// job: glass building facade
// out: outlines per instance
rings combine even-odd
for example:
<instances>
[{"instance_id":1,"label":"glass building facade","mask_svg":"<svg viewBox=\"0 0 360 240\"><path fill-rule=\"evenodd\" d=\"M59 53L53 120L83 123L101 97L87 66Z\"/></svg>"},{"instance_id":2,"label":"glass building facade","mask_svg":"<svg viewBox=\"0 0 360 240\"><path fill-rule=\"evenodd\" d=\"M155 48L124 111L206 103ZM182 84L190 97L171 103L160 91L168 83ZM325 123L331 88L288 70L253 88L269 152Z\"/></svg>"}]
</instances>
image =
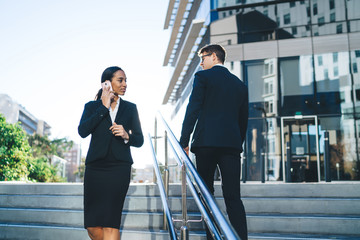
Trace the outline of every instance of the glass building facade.
<instances>
[{"instance_id":1,"label":"glass building facade","mask_svg":"<svg viewBox=\"0 0 360 240\"><path fill-rule=\"evenodd\" d=\"M201 47L209 43L219 43L227 49L226 67L247 84L249 91L249 125L243 153L242 181L261 181L316 182L325 180L324 162L325 154L330 160L331 181L360 180L360 41L360 0L354 0L200 0L186 1L169 1L164 29L172 28L169 44L165 55L164 66L169 66L171 70L169 85L164 97L163 103L171 107L170 117L172 130L179 135L189 96L192 89L194 72L201 70L196 52ZM329 134L329 147L325 148L325 131Z\"/></svg>"},{"instance_id":2,"label":"glass building facade","mask_svg":"<svg viewBox=\"0 0 360 240\"><path fill-rule=\"evenodd\" d=\"M210 24L210 42L224 45L228 52L227 67L247 84L249 91L249 124L243 159L244 163L243 180L258 181L265 175L265 181L314 182L325 180L324 163L325 152L329 154L331 180L360 180L360 88L360 10L360 0L312 0L290 1L226 0L213 1L213 16L217 19ZM329 133L329 148L325 148L325 131Z\"/></svg>"}]
</instances>

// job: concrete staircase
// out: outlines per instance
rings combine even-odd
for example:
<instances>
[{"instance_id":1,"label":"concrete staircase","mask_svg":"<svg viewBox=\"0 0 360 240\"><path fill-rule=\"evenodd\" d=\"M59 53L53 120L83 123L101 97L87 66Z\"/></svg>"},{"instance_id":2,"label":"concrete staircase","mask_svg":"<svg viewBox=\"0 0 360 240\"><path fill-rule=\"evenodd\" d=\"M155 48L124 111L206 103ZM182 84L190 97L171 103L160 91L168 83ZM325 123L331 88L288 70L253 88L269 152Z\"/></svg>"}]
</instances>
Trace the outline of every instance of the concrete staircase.
<instances>
[{"instance_id":1,"label":"concrete staircase","mask_svg":"<svg viewBox=\"0 0 360 240\"><path fill-rule=\"evenodd\" d=\"M295 184L271 183L250 183L242 184L242 195L247 214L249 234L249 239L360 239L360 182L340 183L299 183ZM36 184L14 183L0 183L0 239L47 239L56 240L89 239L83 227L82 198L82 184ZM125 203L122 224L122 239L150 240L162 240L169 239L168 231L162 230L162 205L159 195L157 186L152 184L132 184L129 189L128 196ZM170 196L169 203L175 218L181 218L181 190L179 185L175 184L170 186ZM202 223L190 223L189 227L191 231L190 238L196 240L205 239ZM201 219L195 203L188 193L188 210L190 219ZM216 185L215 196L220 206L225 209L224 201L221 197L221 187Z\"/></svg>"}]
</instances>

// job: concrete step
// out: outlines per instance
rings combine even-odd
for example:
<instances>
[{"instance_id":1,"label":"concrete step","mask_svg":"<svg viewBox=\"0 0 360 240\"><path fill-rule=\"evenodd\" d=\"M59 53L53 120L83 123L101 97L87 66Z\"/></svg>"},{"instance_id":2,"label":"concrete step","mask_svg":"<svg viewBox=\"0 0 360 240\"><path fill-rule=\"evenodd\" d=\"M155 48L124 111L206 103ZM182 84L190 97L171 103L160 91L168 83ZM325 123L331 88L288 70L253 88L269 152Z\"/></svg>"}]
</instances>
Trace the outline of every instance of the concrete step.
<instances>
[{"instance_id":1,"label":"concrete step","mask_svg":"<svg viewBox=\"0 0 360 240\"><path fill-rule=\"evenodd\" d=\"M306 214L306 213L334 215L355 214L360 215L360 199L356 198L298 198L291 197L286 198L252 197L243 197L243 201L247 213L261 213ZM0 194L0 207L31 208L44 208L78 210L83 209L83 196L79 195L26 195L22 194L12 195L8 195ZM150 198L143 196L130 196L126 198L124 205L124 210L131 211L161 211L163 208L160 197L155 196ZM181 211L181 197L170 197L168 202L172 211L176 212ZM188 211L191 212L199 211L197 206L193 198L189 197L187 203ZM225 204L223 198L216 198L220 208L225 212Z\"/></svg>"},{"instance_id":2,"label":"concrete step","mask_svg":"<svg viewBox=\"0 0 360 240\"><path fill-rule=\"evenodd\" d=\"M286 236L309 234L325 236L332 235L347 237L360 237L360 193L360 182L350 183L339 183L310 183L300 184L250 183L242 184L242 197L247 212L249 232L258 239L273 239L271 233L277 239L290 239ZM82 184L52 184L0 183L0 223L14 225L18 224L24 231L34 231L25 226L37 225L43 228L48 228L52 231L61 231L56 229L63 228L64 232L69 231L73 228L82 229L83 225L82 201L83 188ZM142 235L138 232L150 232L154 229L160 229L162 225L162 205L156 184L131 184L124 207L123 222L124 229L135 232ZM181 189L179 184L171 184L169 189L170 194L169 203L175 218L180 218L181 202ZM196 205L190 196L187 204L190 218L196 219L200 218ZM221 187L217 184L215 188L216 199L224 212L225 205L221 195ZM203 229L202 223L191 223L189 229L199 231ZM154 233L157 239L160 235Z\"/></svg>"},{"instance_id":3,"label":"concrete step","mask_svg":"<svg viewBox=\"0 0 360 240\"><path fill-rule=\"evenodd\" d=\"M87 232L84 228L57 226L32 225L16 224L0 224L0 239L23 240L25 239L30 240L62 240L66 239L87 240L89 239ZM139 230L125 230L120 230L121 234L121 239L152 240L169 240L169 235L168 231L162 230L145 230L147 231ZM189 239L200 240L205 240L206 238L204 232L194 233L193 232L189 234Z\"/></svg>"},{"instance_id":4,"label":"concrete step","mask_svg":"<svg viewBox=\"0 0 360 240\"><path fill-rule=\"evenodd\" d=\"M249 232L264 233L296 233L301 234L305 233L318 234L349 235L360 235L360 216L339 216L317 215L309 215L299 214L295 215L273 214L248 214L247 219ZM0 208L0 222L5 223L14 223L37 224L78 227L83 227L83 212L79 210L40 209L10 208ZM145 229L162 228L162 212L145 212L123 211L122 226L126 229ZM203 223L197 222L190 222L188 227L192 230L203 230ZM201 217L199 213L188 214L189 219L200 219ZM176 213L172 216L176 219L180 219L181 213ZM181 225L178 221L175 225L179 229Z\"/></svg>"},{"instance_id":5,"label":"concrete step","mask_svg":"<svg viewBox=\"0 0 360 240\"><path fill-rule=\"evenodd\" d=\"M0 208L0 223L17 223L32 224L74 227L83 227L83 210L70 210L48 209L13 208ZM163 228L163 216L162 212L145 212L123 211L121 225L126 229L144 229ZM189 228L195 230L202 230L203 228L202 222L190 222L188 225ZM201 220L201 215L199 213L188 214L188 220ZM181 219L181 213L173 213L173 219ZM181 223L176 221L175 226L180 229Z\"/></svg>"},{"instance_id":6,"label":"concrete step","mask_svg":"<svg viewBox=\"0 0 360 240\"><path fill-rule=\"evenodd\" d=\"M0 239L15 240L21 240L25 239L30 240L49 240L47 239L56 240L73 239L80 240L88 240L89 238L85 229L81 228L53 226L35 225L13 224L0 224ZM355 240L360 239L356 236L323 235L299 234L285 234L263 233L264 234L249 233L249 240L286 240L290 239L297 240L332 240L336 239L349 240ZM129 230L121 229L121 239L152 240L168 240L169 238L168 232L163 230L149 230L145 231L135 230ZM194 233L190 233L189 239L194 240L205 240L206 238L204 232L196 232Z\"/></svg>"},{"instance_id":7,"label":"concrete step","mask_svg":"<svg viewBox=\"0 0 360 240\"><path fill-rule=\"evenodd\" d=\"M358 182L335 182L327 183L323 182L319 183L287 183L271 182L263 183L253 182L241 183L241 191L242 197L289 197L328 198L360 198L360 191L358 191L360 185L360 181ZM83 195L83 185L80 183L15 183L0 182L0 194L31 194L70 195ZM156 184L135 184L131 183L127 195L134 196L159 196L158 188ZM178 183L169 185L169 196L181 196L181 187ZM220 182L215 182L215 197L222 197L222 194ZM192 195L188 190L188 196Z\"/></svg>"}]
</instances>

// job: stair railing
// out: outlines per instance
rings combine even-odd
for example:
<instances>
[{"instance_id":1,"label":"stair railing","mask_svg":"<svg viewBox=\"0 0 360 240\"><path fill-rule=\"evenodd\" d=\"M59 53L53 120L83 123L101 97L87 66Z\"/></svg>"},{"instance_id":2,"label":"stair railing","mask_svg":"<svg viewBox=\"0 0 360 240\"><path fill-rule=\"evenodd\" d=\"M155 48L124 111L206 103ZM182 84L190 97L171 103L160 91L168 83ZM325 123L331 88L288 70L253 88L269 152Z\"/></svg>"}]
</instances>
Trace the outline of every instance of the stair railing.
<instances>
[{"instance_id":1,"label":"stair railing","mask_svg":"<svg viewBox=\"0 0 360 240\"><path fill-rule=\"evenodd\" d=\"M152 142L152 137L151 139L150 133L148 139L149 139L150 145L152 151L152 155L154 163L154 168L157 179L157 183L159 188L160 195L162 202L164 210L164 216L166 216L167 224L171 238L173 240L177 240L178 238L175 229L171 212L168 205L165 190L165 188L161 179L161 175L156 156Z\"/></svg>"},{"instance_id":2,"label":"stair railing","mask_svg":"<svg viewBox=\"0 0 360 240\"><path fill-rule=\"evenodd\" d=\"M183 219L181 220L183 224L181 228L181 240L187 240L189 236L187 226L187 222L193 221L195 220L188 220L186 213L186 182L202 215L213 237L217 240L221 239L236 240L240 238L223 214L215 201L214 197L210 193L204 182L198 173L194 165L180 145L178 141L159 111L155 120L156 124L159 118L165 129L166 134L166 138L170 145L176 160L182 169L182 203ZM154 165L155 169L159 169L157 161L154 161ZM149 138L152 146L151 137L149 134ZM155 143L158 138L154 138ZM159 179L158 174L157 177Z\"/></svg>"}]
</instances>

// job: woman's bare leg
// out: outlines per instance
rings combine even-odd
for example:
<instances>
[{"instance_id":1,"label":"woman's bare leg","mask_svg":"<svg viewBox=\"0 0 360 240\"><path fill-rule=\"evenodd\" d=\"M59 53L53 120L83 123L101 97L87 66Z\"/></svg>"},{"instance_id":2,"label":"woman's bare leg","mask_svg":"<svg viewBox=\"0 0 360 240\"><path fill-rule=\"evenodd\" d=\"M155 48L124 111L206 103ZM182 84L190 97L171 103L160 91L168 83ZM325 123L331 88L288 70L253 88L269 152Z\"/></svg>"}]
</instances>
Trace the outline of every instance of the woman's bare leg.
<instances>
[{"instance_id":1,"label":"woman's bare leg","mask_svg":"<svg viewBox=\"0 0 360 240\"><path fill-rule=\"evenodd\" d=\"M89 237L93 240L103 240L104 236L104 232L102 227L88 227L87 229Z\"/></svg>"},{"instance_id":2,"label":"woman's bare leg","mask_svg":"<svg viewBox=\"0 0 360 240\"><path fill-rule=\"evenodd\" d=\"M103 228L103 232L104 236L103 240L120 240L120 233L119 229L113 228Z\"/></svg>"}]
</instances>

